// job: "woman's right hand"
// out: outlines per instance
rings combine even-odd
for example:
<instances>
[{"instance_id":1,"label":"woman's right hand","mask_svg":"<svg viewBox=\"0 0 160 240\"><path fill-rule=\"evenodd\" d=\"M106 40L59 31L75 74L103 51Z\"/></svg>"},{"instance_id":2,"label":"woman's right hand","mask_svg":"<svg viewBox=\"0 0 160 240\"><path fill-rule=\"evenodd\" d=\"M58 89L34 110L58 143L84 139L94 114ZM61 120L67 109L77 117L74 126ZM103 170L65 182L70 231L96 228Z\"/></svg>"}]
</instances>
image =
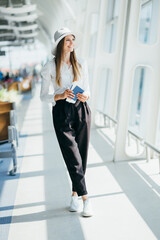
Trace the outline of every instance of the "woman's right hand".
<instances>
[{"instance_id":1,"label":"woman's right hand","mask_svg":"<svg viewBox=\"0 0 160 240\"><path fill-rule=\"evenodd\" d=\"M75 97L72 90L68 89L66 89L62 95L63 100L64 99L69 98L71 99Z\"/></svg>"}]
</instances>

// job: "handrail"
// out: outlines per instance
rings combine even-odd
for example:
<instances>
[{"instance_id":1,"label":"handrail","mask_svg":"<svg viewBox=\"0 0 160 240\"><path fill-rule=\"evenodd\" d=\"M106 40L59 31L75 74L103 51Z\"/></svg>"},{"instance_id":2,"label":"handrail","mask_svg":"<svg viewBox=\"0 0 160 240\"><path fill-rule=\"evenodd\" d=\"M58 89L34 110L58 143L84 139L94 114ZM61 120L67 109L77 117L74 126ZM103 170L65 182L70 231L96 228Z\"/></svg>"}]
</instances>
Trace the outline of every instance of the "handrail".
<instances>
[{"instance_id":1,"label":"handrail","mask_svg":"<svg viewBox=\"0 0 160 240\"><path fill-rule=\"evenodd\" d=\"M143 137L140 136L130 130L128 130L129 133L141 141L145 140L143 138Z\"/></svg>"},{"instance_id":2,"label":"handrail","mask_svg":"<svg viewBox=\"0 0 160 240\"><path fill-rule=\"evenodd\" d=\"M117 124L117 120L114 119L108 115L98 110L97 111L101 114L102 114L106 117L107 117L111 120L116 124Z\"/></svg>"},{"instance_id":3,"label":"handrail","mask_svg":"<svg viewBox=\"0 0 160 240\"><path fill-rule=\"evenodd\" d=\"M140 136L136 134L130 130L128 130L129 133L141 141L142 143L143 144L147 146L156 152L160 155L160 149L157 148L151 144L146 141L144 141L143 137ZM97 110L99 113L104 115L104 116L108 118L116 124L117 124L117 120L114 119L108 115L98 110Z\"/></svg>"},{"instance_id":4,"label":"handrail","mask_svg":"<svg viewBox=\"0 0 160 240\"><path fill-rule=\"evenodd\" d=\"M144 142L145 146L146 145L153 150L159 154L160 154L160 149L159 149L151 144L145 141Z\"/></svg>"}]
</instances>

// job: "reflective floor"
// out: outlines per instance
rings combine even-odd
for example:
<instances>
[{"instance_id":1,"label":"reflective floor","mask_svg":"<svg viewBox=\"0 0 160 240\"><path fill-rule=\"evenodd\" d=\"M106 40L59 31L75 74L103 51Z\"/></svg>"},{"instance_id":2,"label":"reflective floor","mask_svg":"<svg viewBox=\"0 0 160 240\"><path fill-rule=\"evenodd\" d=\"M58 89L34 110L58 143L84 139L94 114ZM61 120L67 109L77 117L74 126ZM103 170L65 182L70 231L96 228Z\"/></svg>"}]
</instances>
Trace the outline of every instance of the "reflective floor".
<instances>
[{"instance_id":1,"label":"reflective floor","mask_svg":"<svg viewBox=\"0 0 160 240\"><path fill-rule=\"evenodd\" d=\"M62 158L53 127L51 112L51 106L46 103L41 103L39 97L40 89L40 85L38 84L33 98L28 96L24 98L21 104L18 108L18 124L20 129L20 133L18 155L19 166L17 176L13 177L6 176L6 172L10 164L10 158L1 164L1 192L0 231L3 240L41 240L95 240L133 240L151 240L160 239L160 230L159 226L160 218L160 176L158 173L159 168L157 159L152 159L148 164L145 160L115 163L111 161L113 157L113 149L112 144L106 136L105 138L100 129L92 129L89 151L88 166L86 174L86 179L89 195L93 206L94 214L93 218L82 218L81 211L77 213L70 213L68 209L70 201L71 191L71 182ZM82 201L79 197L79 201L82 209Z\"/></svg>"}]
</instances>

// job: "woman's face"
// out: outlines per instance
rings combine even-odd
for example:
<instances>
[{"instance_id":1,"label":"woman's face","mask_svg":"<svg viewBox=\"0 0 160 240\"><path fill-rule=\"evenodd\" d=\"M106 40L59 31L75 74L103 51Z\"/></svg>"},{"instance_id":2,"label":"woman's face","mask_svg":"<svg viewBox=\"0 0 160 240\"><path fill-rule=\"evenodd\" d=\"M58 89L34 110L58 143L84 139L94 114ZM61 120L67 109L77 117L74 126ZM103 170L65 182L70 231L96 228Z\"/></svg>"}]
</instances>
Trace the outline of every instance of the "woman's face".
<instances>
[{"instance_id":1,"label":"woman's face","mask_svg":"<svg viewBox=\"0 0 160 240\"><path fill-rule=\"evenodd\" d=\"M65 37L64 40L64 52L72 52L74 48L75 44L75 37L73 35L69 35Z\"/></svg>"}]
</instances>

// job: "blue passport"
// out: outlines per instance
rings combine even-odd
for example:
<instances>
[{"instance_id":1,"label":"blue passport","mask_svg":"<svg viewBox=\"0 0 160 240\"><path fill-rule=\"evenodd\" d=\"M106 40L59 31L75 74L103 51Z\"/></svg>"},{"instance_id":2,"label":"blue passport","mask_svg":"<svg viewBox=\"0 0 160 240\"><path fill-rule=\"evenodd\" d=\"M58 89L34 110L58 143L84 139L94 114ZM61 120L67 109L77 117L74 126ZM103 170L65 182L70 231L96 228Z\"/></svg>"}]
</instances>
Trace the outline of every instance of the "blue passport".
<instances>
[{"instance_id":1,"label":"blue passport","mask_svg":"<svg viewBox=\"0 0 160 240\"><path fill-rule=\"evenodd\" d=\"M82 93L85 91L78 86L75 86L72 90L72 88L70 89L74 92L73 93L75 96L73 99L73 101L76 101L77 100L77 96L76 96L78 93Z\"/></svg>"},{"instance_id":2,"label":"blue passport","mask_svg":"<svg viewBox=\"0 0 160 240\"><path fill-rule=\"evenodd\" d=\"M76 86L72 85L70 88L73 92L74 96L75 94L74 98L70 99L71 98L66 98L66 101L70 103L75 103L77 99L77 95L76 97L77 93L82 93L85 91L82 89L77 85Z\"/></svg>"}]
</instances>

